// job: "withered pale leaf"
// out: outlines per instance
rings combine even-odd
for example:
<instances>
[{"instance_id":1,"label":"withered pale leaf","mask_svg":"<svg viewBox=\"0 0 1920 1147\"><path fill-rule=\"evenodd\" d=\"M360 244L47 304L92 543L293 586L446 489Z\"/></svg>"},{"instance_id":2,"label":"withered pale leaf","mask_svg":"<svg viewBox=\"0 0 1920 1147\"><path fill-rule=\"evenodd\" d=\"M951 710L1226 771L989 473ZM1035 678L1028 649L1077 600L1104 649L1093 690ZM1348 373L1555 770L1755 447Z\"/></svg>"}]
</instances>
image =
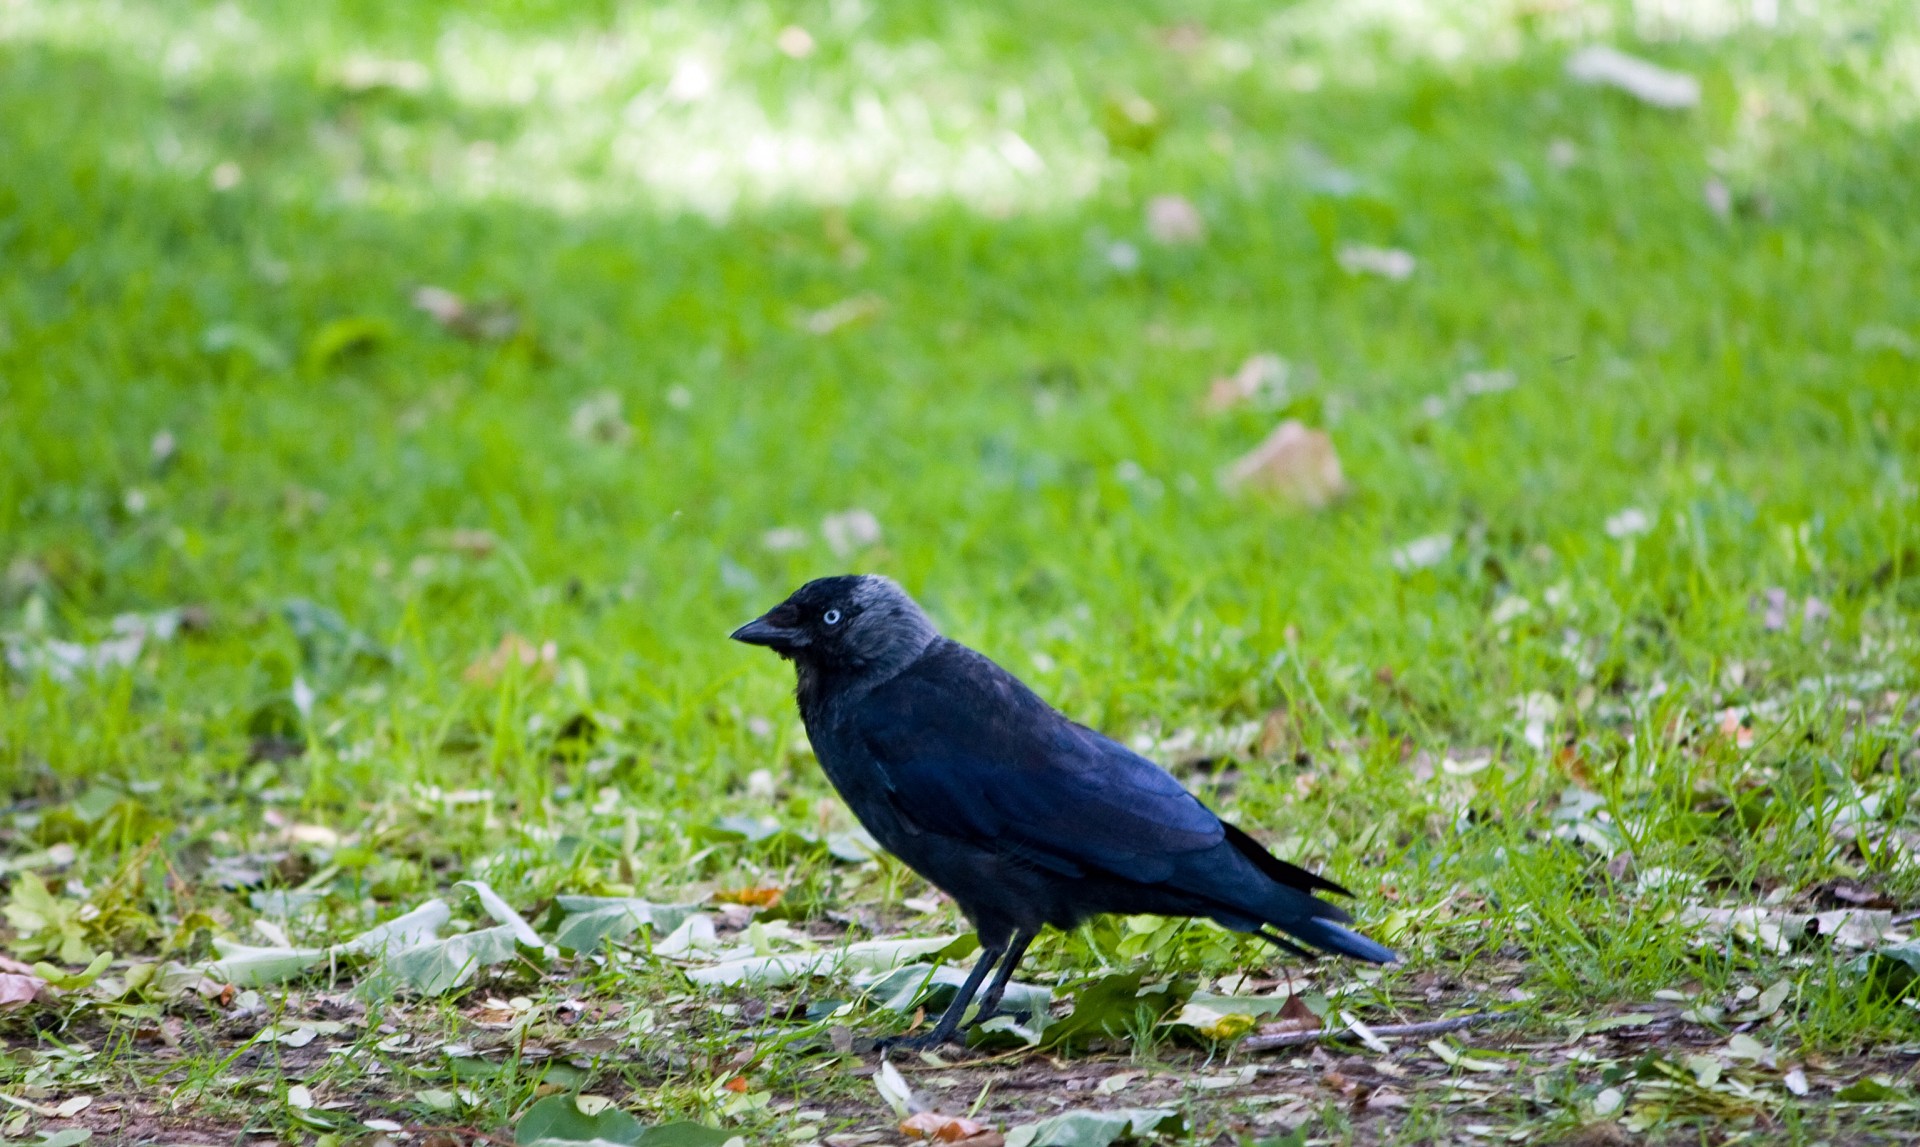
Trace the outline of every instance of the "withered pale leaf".
<instances>
[{"instance_id":1,"label":"withered pale leaf","mask_svg":"<svg viewBox=\"0 0 1920 1147\"><path fill-rule=\"evenodd\" d=\"M463 672L463 680L487 688L497 684L510 668L517 664L538 680L549 680L553 677L557 655L557 646L552 640L536 646L524 637L510 632L504 636L494 650L471 663Z\"/></svg>"},{"instance_id":2,"label":"withered pale leaf","mask_svg":"<svg viewBox=\"0 0 1920 1147\"><path fill-rule=\"evenodd\" d=\"M1250 356L1233 375L1216 377L1210 385L1206 406L1209 411L1220 412L1244 403L1263 401L1276 406L1285 396L1289 374L1288 364L1277 354L1261 353Z\"/></svg>"},{"instance_id":3,"label":"withered pale leaf","mask_svg":"<svg viewBox=\"0 0 1920 1147\"><path fill-rule=\"evenodd\" d=\"M1566 70L1569 77L1580 83L1612 87L1652 106L1676 110L1693 107L1701 101L1701 84L1697 77L1668 69L1605 45L1590 45L1574 53L1567 61Z\"/></svg>"},{"instance_id":4,"label":"withered pale leaf","mask_svg":"<svg viewBox=\"0 0 1920 1147\"><path fill-rule=\"evenodd\" d=\"M1313 430L1290 418L1279 425L1261 444L1231 465L1221 477L1228 489L1256 489L1278 494L1308 508L1321 509L1348 489L1333 443L1325 432Z\"/></svg>"},{"instance_id":5,"label":"withered pale leaf","mask_svg":"<svg viewBox=\"0 0 1920 1147\"><path fill-rule=\"evenodd\" d=\"M1155 241L1164 245L1189 245L1201 242L1205 236L1205 225L1201 214L1191 201L1181 195L1160 195L1150 199L1146 211L1146 230Z\"/></svg>"},{"instance_id":6,"label":"withered pale leaf","mask_svg":"<svg viewBox=\"0 0 1920 1147\"><path fill-rule=\"evenodd\" d=\"M0 1011L10 1011L24 1006L34 1000L39 991L46 987L46 981L35 975L12 973L0 974Z\"/></svg>"}]
</instances>

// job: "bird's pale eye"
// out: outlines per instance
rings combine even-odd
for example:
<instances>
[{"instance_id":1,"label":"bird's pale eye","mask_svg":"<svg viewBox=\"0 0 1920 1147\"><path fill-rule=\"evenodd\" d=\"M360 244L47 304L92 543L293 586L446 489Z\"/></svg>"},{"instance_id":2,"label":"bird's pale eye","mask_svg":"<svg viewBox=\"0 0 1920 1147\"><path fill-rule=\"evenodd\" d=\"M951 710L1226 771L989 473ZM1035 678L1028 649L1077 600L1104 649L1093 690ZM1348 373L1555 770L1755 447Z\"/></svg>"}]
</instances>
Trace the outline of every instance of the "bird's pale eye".
<instances>
[{"instance_id":1,"label":"bird's pale eye","mask_svg":"<svg viewBox=\"0 0 1920 1147\"><path fill-rule=\"evenodd\" d=\"M825 624L830 626L838 624L841 619L842 615L840 611L836 609L829 609L824 614L822 618Z\"/></svg>"}]
</instances>

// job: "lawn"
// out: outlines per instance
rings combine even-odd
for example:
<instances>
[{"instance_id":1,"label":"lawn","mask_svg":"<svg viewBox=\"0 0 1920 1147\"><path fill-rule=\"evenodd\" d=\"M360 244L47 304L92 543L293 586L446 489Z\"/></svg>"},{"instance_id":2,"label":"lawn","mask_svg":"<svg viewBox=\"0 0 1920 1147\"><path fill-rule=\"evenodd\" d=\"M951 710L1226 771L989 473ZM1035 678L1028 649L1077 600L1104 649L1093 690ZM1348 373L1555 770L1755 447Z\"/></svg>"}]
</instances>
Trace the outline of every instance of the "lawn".
<instances>
[{"instance_id":1,"label":"lawn","mask_svg":"<svg viewBox=\"0 0 1920 1147\"><path fill-rule=\"evenodd\" d=\"M1029 1143L1105 1147L1098 1120L1025 1128L1066 1111L1152 1110L1132 1126L1165 1142L1888 1141L1920 1120L1920 713L1920 10L1896 3L1345 2L1028 6L1005 3L439 3L0 1L0 954L0 1138L30 1143L510 1143L540 1136L687 1147L900 1143L900 1097ZM1351 886L1360 925L1404 955L1389 969L1293 962L1209 925L1119 918L1043 938L1021 972L1037 1014L942 1054L877 1060L869 1040L925 1022L971 945L953 904L864 841L811 758L782 663L725 635L809 578L852 569L898 578L951 635L991 655L1071 716L1140 747L1274 851ZM1336 497L1231 480L1230 468L1287 419L1328 435L1344 477ZM1586 47L1607 44L1698 81L1673 107L1568 73ZM1390 1040L1373 1029L1465 1016L1473 1027Z\"/></svg>"}]
</instances>

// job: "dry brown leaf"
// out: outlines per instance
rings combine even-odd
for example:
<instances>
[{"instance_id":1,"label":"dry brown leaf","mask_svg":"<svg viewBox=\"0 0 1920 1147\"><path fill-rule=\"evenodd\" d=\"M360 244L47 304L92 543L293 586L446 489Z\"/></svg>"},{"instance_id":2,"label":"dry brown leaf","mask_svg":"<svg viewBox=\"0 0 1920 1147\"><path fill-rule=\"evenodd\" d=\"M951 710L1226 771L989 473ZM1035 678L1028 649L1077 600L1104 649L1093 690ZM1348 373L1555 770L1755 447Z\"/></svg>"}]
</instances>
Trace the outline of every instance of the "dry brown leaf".
<instances>
[{"instance_id":1,"label":"dry brown leaf","mask_svg":"<svg viewBox=\"0 0 1920 1147\"><path fill-rule=\"evenodd\" d=\"M549 680L553 676L557 657L557 645L550 640L537 647L519 634L510 632L504 636L494 650L471 663L463 672L463 680L469 683L489 687L498 683L510 667L516 664L530 671L530 675L539 680Z\"/></svg>"},{"instance_id":2,"label":"dry brown leaf","mask_svg":"<svg viewBox=\"0 0 1920 1147\"><path fill-rule=\"evenodd\" d=\"M0 1011L15 1010L33 1001L39 992L47 986L47 981L35 975L12 973L0 974Z\"/></svg>"},{"instance_id":3,"label":"dry brown leaf","mask_svg":"<svg viewBox=\"0 0 1920 1147\"><path fill-rule=\"evenodd\" d=\"M1306 1004L1300 995L1294 994L1288 997L1280 1010L1275 1014L1274 1019L1260 1025L1259 1034L1268 1035L1315 1031L1323 1028L1322 1020Z\"/></svg>"},{"instance_id":4,"label":"dry brown leaf","mask_svg":"<svg viewBox=\"0 0 1920 1147\"><path fill-rule=\"evenodd\" d=\"M965 1117L946 1115L931 1111L915 1113L900 1123L899 1131L910 1138L931 1140L943 1143L964 1143L972 1147L997 1147L1005 1142L1003 1137L986 1125Z\"/></svg>"},{"instance_id":5,"label":"dry brown leaf","mask_svg":"<svg viewBox=\"0 0 1920 1147\"><path fill-rule=\"evenodd\" d=\"M1268 711L1262 720L1256 746L1258 754L1263 757L1292 757L1298 753L1304 742L1297 724L1288 709L1283 706Z\"/></svg>"},{"instance_id":6,"label":"dry brown leaf","mask_svg":"<svg viewBox=\"0 0 1920 1147\"><path fill-rule=\"evenodd\" d=\"M1309 429L1297 420L1288 419L1280 424L1261 444L1230 466L1221 478L1228 489L1254 488L1278 494L1308 508L1321 509L1348 489L1331 438L1324 432Z\"/></svg>"},{"instance_id":7,"label":"dry brown leaf","mask_svg":"<svg viewBox=\"0 0 1920 1147\"><path fill-rule=\"evenodd\" d=\"M721 903L737 904L755 907L771 907L779 902L784 894L784 889L779 887L748 887L737 889L719 891L713 894L712 900Z\"/></svg>"}]
</instances>

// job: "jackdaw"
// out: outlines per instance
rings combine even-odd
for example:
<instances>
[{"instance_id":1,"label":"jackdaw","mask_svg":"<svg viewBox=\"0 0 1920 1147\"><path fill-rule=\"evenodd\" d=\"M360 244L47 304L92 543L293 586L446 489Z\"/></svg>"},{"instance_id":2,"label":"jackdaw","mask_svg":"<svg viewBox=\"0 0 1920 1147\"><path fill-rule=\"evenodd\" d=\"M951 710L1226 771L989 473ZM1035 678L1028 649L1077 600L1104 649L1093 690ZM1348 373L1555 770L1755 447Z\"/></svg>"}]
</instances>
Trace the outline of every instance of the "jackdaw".
<instances>
[{"instance_id":1,"label":"jackdaw","mask_svg":"<svg viewBox=\"0 0 1920 1147\"><path fill-rule=\"evenodd\" d=\"M1058 712L988 657L940 635L920 607L894 581L875 575L849 575L812 580L764 615L731 633L734 640L767 647L796 664L798 707L821 767L862 824L880 844L953 899L976 928L982 951L959 993L929 1034L905 1043L925 1047L951 1040L987 973L999 965L978 1012L980 1020L993 1014L1024 951L1044 924L1065 930L1098 913L1210 918L1228 929L1255 934L1296 955L1309 954L1286 937L1327 952L1385 964L1394 952L1343 925L1351 916L1312 893L1351 895L1344 887L1273 856L1243 830L1221 820L1158 765Z\"/></svg>"}]
</instances>

